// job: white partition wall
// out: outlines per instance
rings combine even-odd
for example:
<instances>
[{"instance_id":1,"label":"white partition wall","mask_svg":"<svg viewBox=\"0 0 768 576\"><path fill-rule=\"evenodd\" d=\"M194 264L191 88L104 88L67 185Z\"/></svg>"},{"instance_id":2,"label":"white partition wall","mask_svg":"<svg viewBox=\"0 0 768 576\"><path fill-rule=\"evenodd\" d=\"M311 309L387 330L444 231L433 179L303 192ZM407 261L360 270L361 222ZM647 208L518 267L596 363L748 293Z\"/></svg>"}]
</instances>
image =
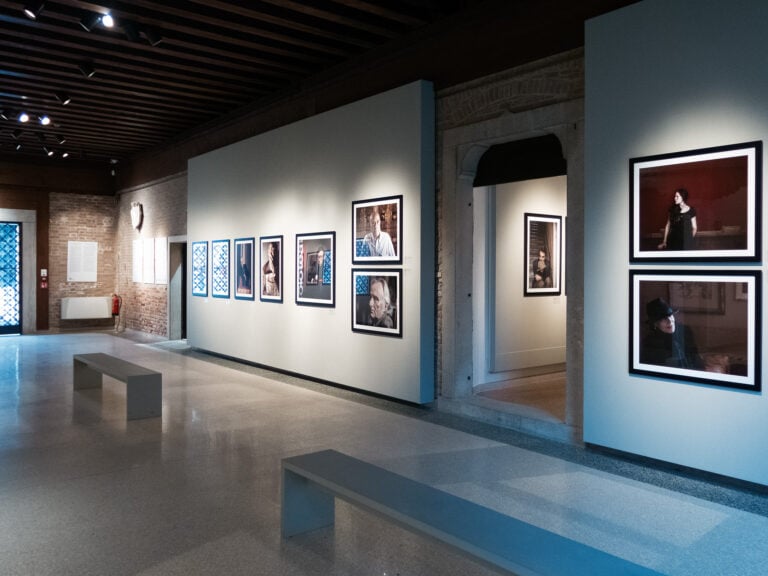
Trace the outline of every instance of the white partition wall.
<instances>
[{"instance_id":1,"label":"white partition wall","mask_svg":"<svg viewBox=\"0 0 768 576\"><path fill-rule=\"evenodd\" d=\"M630 209L629 160L633 158L761 140L768 138L768 77L765 66L765 39L768 34L768 4L760 0L738 0L725 4L718 0L647 0L587 22L586 30L585 260L584 409L584 438L586 442L754 482L768 484L768 460L764 444L768 433L768 401L766 393L629 373L629 270L694 269L764 270L761 263L630 264ZM765 338L757 351L765 359ZM764 221L765 201L757 219ZM763 237L756 240L766 254ZM758 318L765 327L765 315Z\"/></svg>"},{"instance_id":2,"label":"white partition wall","mask_svg":"<svg viewBox=\"0 0 768 576\"><path fill-rule=\"evenodd\" d=\"M432 402L434 393L434 98L431 84L420 81L257 136L189 160L188 242L208 241L212 241L231 239L230 284L235 276L234 239L255 237L255 298L248 301L231 297L188 296L188 340L192 346L254 363L416 403ZM402 195L400 248L403 262L353 264L353 202ZM402 271L401 293L397 298L401 314L401 337L352 331L352 272L363 269ZM335 232L335 307L302 306L296 303L296 234ZM282 235L283 261L282 302L259 300L259 237ZM192 269L190 249L190 287Z\"/></svg>"}]
</instances>

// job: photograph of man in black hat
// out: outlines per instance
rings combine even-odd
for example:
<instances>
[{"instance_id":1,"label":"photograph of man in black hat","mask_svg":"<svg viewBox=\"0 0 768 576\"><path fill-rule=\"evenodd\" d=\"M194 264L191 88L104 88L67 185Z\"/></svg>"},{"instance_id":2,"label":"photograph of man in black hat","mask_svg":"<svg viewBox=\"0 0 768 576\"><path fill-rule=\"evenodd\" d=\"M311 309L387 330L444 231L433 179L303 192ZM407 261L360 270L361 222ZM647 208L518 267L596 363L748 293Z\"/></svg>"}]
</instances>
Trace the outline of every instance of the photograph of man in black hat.
<instances>
[{"instance_id":1,"label":"photograph of man in black hat","mask_svg":"<svg viewBox=\"0 0 768 576\"><path fill-rule=\"evenodd\" d=\"M642 341L640 351L640 363L698 370L704 370L704 363L698 351L692 329L675 320L676 310L672 309L664 299L656 298L646 303L646 313L647 321L650 331Z\"/></svg>"}]
</instances>

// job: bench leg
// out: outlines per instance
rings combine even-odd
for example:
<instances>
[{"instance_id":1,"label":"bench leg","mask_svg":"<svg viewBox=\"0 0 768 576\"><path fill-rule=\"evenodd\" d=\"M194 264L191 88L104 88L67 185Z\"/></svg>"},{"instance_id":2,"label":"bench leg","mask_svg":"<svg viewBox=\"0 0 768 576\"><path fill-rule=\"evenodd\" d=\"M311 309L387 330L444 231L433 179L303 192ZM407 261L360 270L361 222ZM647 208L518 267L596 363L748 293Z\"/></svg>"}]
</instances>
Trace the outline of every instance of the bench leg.
<instances>
[{"instance_id":1,"label":"bench leg","mask_svg":"<svg viewBox=\"0 0 768 576\"><path fill-rule=\"evenodd\" d=\"M76 359L73 362L73 388L76 390L81 389L98 388L102 388L102 376L101 372L92 369L86 364Z\"/></svg>"},{"instance_id":2,"label":"bench leg","mask_svg":"<svg viewBox=\"0 0 768 576\"><path fill-rule=\"evenodd\" d=\"M162 412L162 374L151 374L147 375L129 377L126 387L126 407L128 420L154 417L161 416Z\"/></svg>"},{"instance_id":3,"label":"bench leg","mask_svg":"<svg viewBox=\"0 0 768 576\"><path fill-rule=\"evenodd\" d=\"M283 467L282 493L281 530L284 538L332 525L335 519L334 502L334 496L323 490L314 482Z\"/></svg>"}]
</instances>

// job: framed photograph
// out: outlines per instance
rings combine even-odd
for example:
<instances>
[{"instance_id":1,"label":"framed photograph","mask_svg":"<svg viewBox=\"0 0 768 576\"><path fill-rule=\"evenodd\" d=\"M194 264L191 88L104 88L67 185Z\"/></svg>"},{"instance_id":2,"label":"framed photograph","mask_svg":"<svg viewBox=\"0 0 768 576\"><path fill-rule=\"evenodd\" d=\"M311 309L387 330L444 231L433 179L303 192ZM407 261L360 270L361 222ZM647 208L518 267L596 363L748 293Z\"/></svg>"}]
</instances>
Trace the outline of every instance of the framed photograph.
<instances>
[{"instance_id":1,"label":"framed photograph","mask_svg":"<svg viewBox=\"0 0 768 576\"><path fill-rule=\"evenodd\" d=\"M192 243L192 295L195 296L208 297L208 241L197 241Z\"/></svg>"},{"instance_id":2,"label":"framed photograph","mask_svg":"<svg viewBox=\"0 0 768 576\"><path fill-rule=\"evenodd\" d=\"M260 301L283 302L282 280L283 278L283 260L282 255L283 235L269 236L260 238L261 253L260 268Z\"/></svg>"},{"instance_id":3,"label":"framed photograph","mask_svg":"<svg viewBox=\"0 0 768 576\"><path fill-rule=\"evenodd\" d=\"M658 271L630 270L630 373L757 391L761 391L761 325L761 271L681 271L663 270ZM738 295L731 299L725 294Z\"/></svg>"},{"instance_id":4,"label":"framed photograph","mask_svg":"<svg viewBox=\"0 0 768 576\"><path fill-rule=\"evenodd\" d=\"M352 269L352 331L398 337L402 337L402 319L403 315L402 290L402 270L386 269Z\"/></svg>"},{"instance_id":5,"label":"framed photograph","mask_svg":"<svg viewBox=\"0 0 768 576\"><path fill-rule=\"evenodd\" d=\"M761 191L762 141L630 159L630 228L631 232L630 262L693 261L759 261L761 248Z\"/></svg>"},{"instance_id":6,"label":"framed photograph","mask_svg":"<svg viewBox=\"0 0 768 576\"><path fill-rule=\"evenodd\" d=\"M301 305L335 307L335 231L310 234L296 234L296 304Z\"/></svg>"},{"instance_id":7,"label":"framed photograph","mask_svg":"<svg viewBox=\"0 0 768 576\"><path fill-rule=\"evenodd\" d=\"M255 300L254 281L254 247L255 241L253 237L235 239L234 243L235 249L235 268L236 272L235 287L235 299L251 300Z\"/></svg>"},{"instance_id":8,"label":"framed photograph","mask_svg":"<svg viewBox=\"0 0 768 576\"><path fill-rule=\"evenodd\" d=\"M211 295L216 298L230 298L230 240L215 240L211 242Z\"/></svg>"},{"instance_id":9,"label":"framed photograph","mask_svg":"<svg viewBox=\"0 0 768 576\"><path fill-rule=\"evenodd\" d=\"M353 202L352 228L353 232L353 264L378 263L394 264L402 263L402 195L383 198Z\"/></svg>"},{"instance_id":10,"label":"framed photograph","mask_svg":"<svg viewBox=\"0 0 768 576\"><path fill-rule=\"evenodd\" d=\"M525 213L524 240L524 296L560 295L561 291L562 216Z\"/></svg>"}]
</instances>

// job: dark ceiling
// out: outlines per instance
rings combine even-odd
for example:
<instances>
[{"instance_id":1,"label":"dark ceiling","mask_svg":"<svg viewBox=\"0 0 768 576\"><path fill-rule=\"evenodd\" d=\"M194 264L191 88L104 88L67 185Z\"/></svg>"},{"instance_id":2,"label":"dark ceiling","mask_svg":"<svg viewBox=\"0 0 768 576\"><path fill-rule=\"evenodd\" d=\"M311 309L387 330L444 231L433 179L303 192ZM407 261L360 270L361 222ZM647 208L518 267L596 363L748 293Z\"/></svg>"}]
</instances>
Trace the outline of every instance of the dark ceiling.
<instances>
[{"instance_id":1,"label":"dark ceiling","mask_svg":"<svg viewBox=\"0 0 768 576\"><path fill-rule=\"evenodd\" d=\"M459 20L464 12L484 5L482 0L140 0L87 2L78 0L28 1L0 0L0 154L32 160L61 160L63 152L86 162L107 163L128 159L219 118L299 88L304 81L349 63L358 57L423 36L448 19ZM567 20L580 31L587 6L604 11L627 0L507 0L521 15L533 5L541 11L556 3L564 10L548 16ZM115 19L114 28L106 28L98 18L108 13ZM26 124L19 123L17 115L24 110L32 117ZM25 15L24 8L36 9L43 4L35 19ZM509 26L526 27L524 20L510 19ZM49 126L40 125L39 117L46 115L52 120Z\"/></svg>"}]
</instances>

